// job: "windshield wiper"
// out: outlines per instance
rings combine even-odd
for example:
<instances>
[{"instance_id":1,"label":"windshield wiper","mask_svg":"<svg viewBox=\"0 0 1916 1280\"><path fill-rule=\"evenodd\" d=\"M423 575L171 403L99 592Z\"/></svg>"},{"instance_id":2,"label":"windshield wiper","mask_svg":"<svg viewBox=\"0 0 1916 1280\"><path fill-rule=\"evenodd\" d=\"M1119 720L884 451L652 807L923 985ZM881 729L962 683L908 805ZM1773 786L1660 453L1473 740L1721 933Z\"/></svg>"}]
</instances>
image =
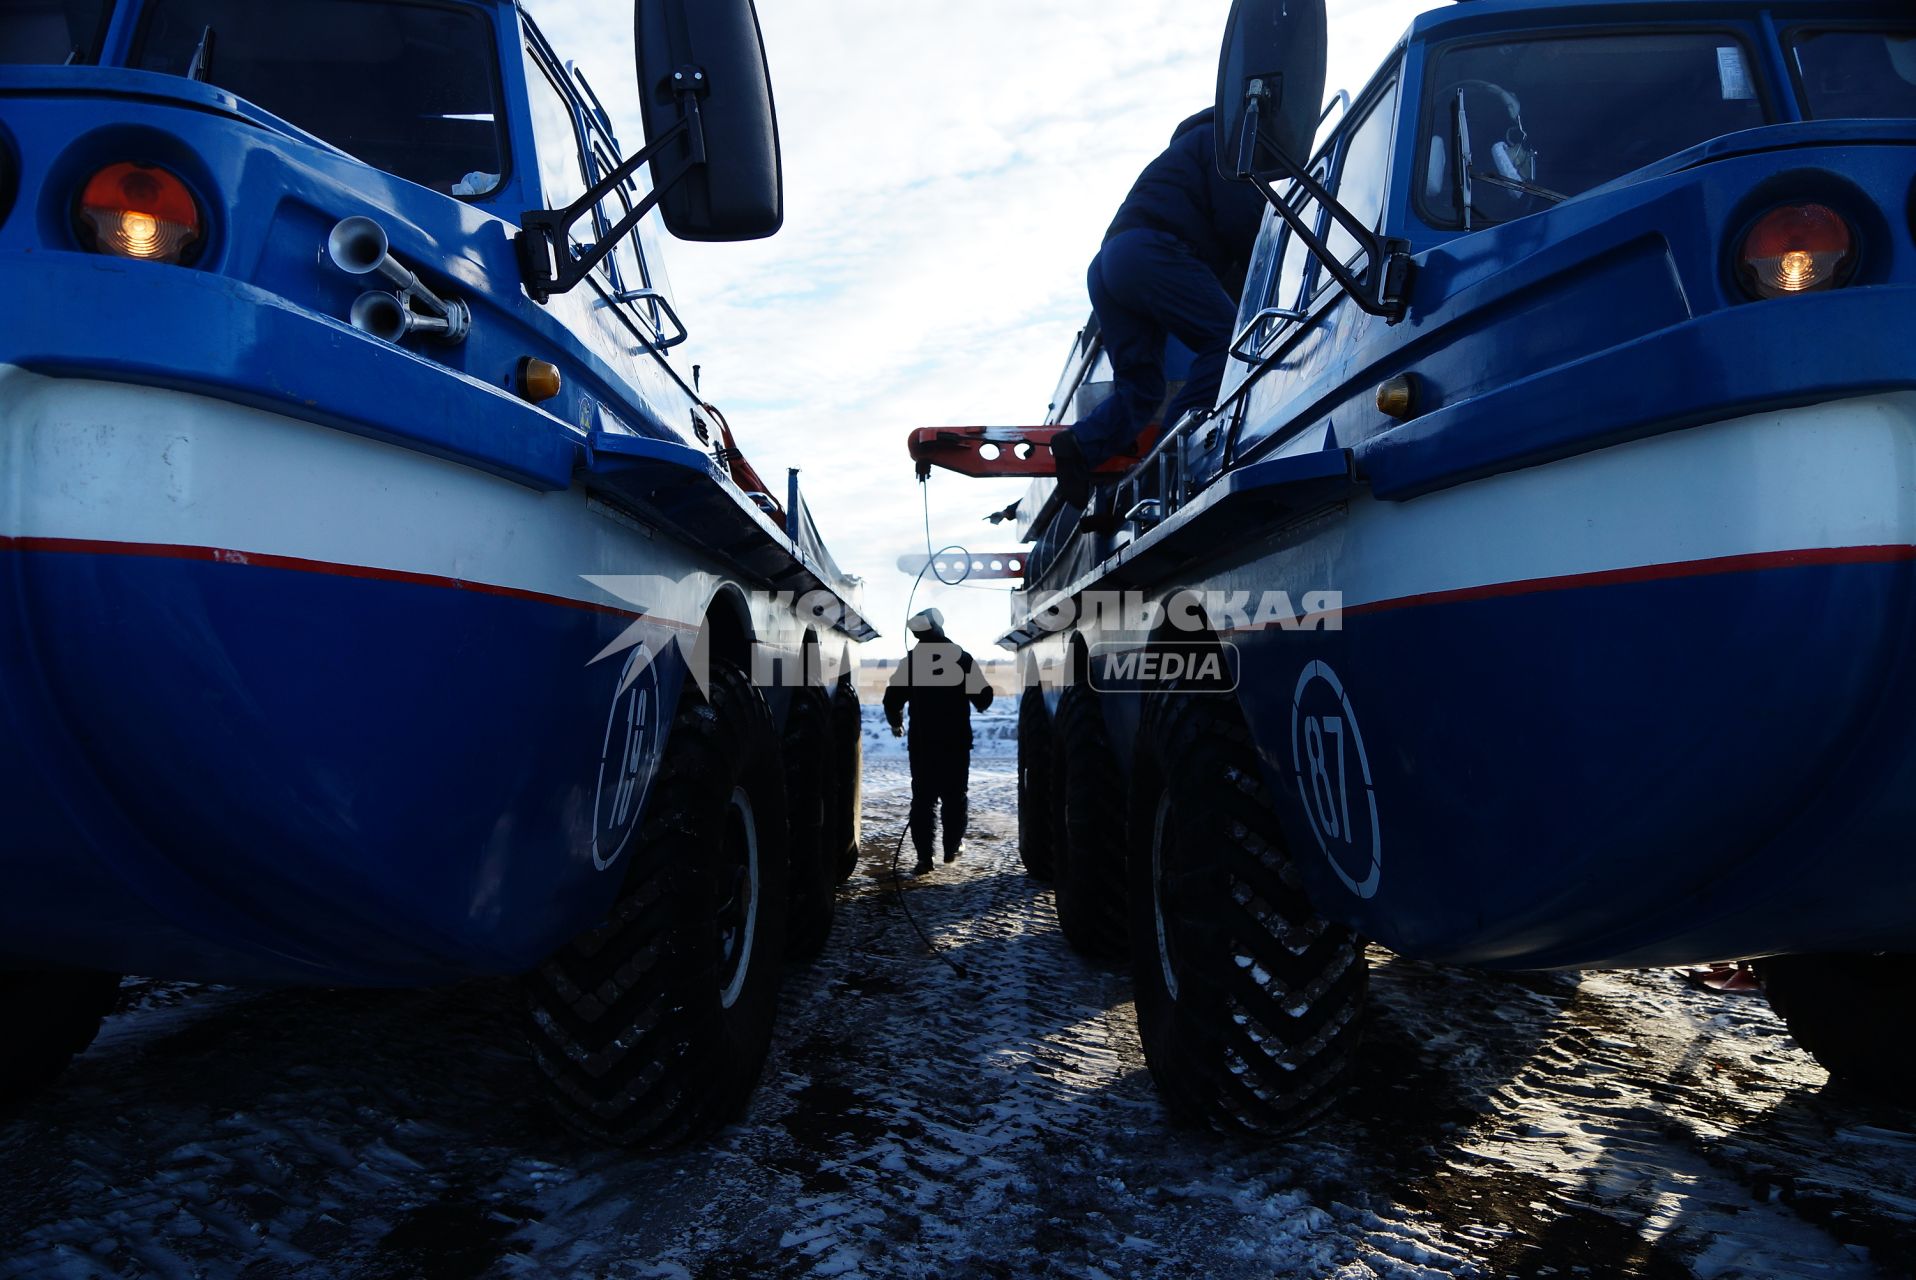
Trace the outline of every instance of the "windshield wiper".
<instances>
[{"instance_id":1,"label":"windshield wiper","mask_svg":"<svg viewBox=\"0 0 1916 1280\"><path fill-rule=\"evenodd\" d=\"M1499 174L1492 174L1474 170L1471 174L1473 180L1487 183L1494 186L1547 200L1552 203L1560 203L1569 198L1566 195L1534 184L1507 178Z\"/></svg>"},{"instance_id":2,"label":"windshield wiper","mask_svg":"<svg viewBox=\"0 0 1916 1280\"><path fill-rule=\"evenodd\" d=\"M188 79L202 82L209 82L210 73L216 38L214 28L208 24L204 29L186 73Z\"/></svg>"}]
</instances>

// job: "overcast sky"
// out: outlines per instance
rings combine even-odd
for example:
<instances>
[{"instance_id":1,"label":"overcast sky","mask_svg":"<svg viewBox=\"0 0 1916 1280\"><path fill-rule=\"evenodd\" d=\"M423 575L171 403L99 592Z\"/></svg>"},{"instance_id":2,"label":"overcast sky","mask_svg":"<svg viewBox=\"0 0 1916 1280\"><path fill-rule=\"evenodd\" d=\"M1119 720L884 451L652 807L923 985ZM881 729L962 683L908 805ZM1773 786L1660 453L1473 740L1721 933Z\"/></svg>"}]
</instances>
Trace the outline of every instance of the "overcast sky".
<instances>
[{"instance_id":1,"label":"overcast sky","mask_svg":"<svg viewBox=\"0 0 1916 1280\"><path fill-rule=\"evenodd\" d=\"M925 550L924 514L904 442L911 427L1040 422L1074 335L1090 313L1083 274L1136 172L1166 144L1174 124L1210 101L1228 0L758 0L784 147L785 228L770 240L725 246L668 242L670 284L693 338L672 359L703 366L703 391L725 411L755 467L775 484L787 465L801 466L803 492L840 565L865 578L864 608L884 635L864 656L900 653L909 576L894 567L898 556ZM528 7L563 56L578 61L604 99L628 150L640 144L629 9L617 0L528 0ZM1426 0L1330 0L1329 88L1359 88ZM1016 551L1009 527L981 520L1023 493L1024 482L974 480L934 471L928 491L933 542ZM913 607L937 604L961 644L990 657L1008 618L1003 590L939 587L928 578Z\"/></svg>"}]
</instances>

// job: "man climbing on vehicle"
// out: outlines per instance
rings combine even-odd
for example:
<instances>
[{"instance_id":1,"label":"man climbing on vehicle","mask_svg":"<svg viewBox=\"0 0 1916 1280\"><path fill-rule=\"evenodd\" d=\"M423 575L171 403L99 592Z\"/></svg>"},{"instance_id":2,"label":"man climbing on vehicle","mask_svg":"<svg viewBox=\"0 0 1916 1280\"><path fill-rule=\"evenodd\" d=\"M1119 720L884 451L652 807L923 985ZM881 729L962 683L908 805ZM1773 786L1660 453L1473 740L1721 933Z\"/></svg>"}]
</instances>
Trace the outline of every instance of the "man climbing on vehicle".
<instances>
[{"instance_id":1,"label":"man climbing on vehicle","mask_svg":"<svg viewBox=\"0 0 1916 1280\"><path fill-rule=\"evenodd\" d=\"M906 707L911 710L908 746L912 785L909 826L917 857L915 874L923 875L933 870L934 806L942 809L944 862L951 863L958 856L966 829L969 757L972 744L970 710L986 711L993 699L993 690L971 656L945 635L941 611L930 608L913 616L907 624L917 641L892 677L883 700L885 716L895 736L903 736Z\"/></svg>"},{"instance_id":2,"label":"man climbing on vehicle","mask_svg":"<svg viewBox=\"0 0 1916 1280\"><path fill-rule=\"evenodd\" d=\"M1244 277L1266 205L1252 185L1222 178L1216 162L1211 109L1181 122L1169 147L1145 168L1120 208L1088 272L1089 293L1114 370L1114 393L1072 428L1055 436L1052 445L1061 495L1080 509L1088 502L1091 470L1130 448L1165 396L1164 344L1168 332L1196 356L1182 390L1162 418L1168 428L1190 409L1212 405L1220 388Z\"/></svg>"}]
</instances>

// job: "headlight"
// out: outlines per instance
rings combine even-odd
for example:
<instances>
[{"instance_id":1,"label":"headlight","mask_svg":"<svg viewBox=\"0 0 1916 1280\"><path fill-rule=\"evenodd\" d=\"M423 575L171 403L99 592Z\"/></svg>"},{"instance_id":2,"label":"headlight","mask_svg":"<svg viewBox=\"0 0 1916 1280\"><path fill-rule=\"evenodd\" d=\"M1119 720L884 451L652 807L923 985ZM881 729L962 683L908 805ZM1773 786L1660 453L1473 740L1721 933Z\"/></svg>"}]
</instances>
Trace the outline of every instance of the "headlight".
<instances>
[{"instance_id":1,"label":"headlight","mask_svg":"<svg viewBox=\"0 0 1916 1280\"><path fill-rule=\"evenodd\" d=\"M203 239L203 221L197 202L183 181L162 167L120 162L98 171L85 185L76 209L76 222L84 245L96 252L140 260L186 265L196 257Z\"/></svg>"},{"instance_id":2,"label":"headlight","mask_svg":"<svg viewBox=\"0 0 1916 1280\"><path fill-rule=\"evenodd\" d=\"M1846 282L1855 256L1853 230L1842 216L1823 204L1807 203L1782 206L1767 213L1745 235L1738 256L1738 272L1744 288L1755 298L1767 299L1838 287Z\"/></svg>"}]
</instances>

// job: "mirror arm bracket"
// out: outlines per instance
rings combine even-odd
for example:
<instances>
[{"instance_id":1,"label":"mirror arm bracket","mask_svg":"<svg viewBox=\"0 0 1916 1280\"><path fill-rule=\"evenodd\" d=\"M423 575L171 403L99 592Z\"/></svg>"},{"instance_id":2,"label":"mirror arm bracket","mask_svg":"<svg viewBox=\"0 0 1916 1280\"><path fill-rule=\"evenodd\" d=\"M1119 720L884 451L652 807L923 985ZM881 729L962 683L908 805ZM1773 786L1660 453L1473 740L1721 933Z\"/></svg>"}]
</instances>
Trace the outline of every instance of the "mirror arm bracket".
<instances>
[{"instance_id":1,"label":"mirror arm bracket","mask_svg":"<svg viewBox=\"0 0 1916 1280\"><path fill-rule=\"evenodd\" d=\"M1255 153L1260 134L1262 110L1273 94L1261 77L1251 79L1246 85L1246 112L1239 137L1235 169L1238 180L1249 180L1255 169Z\"/></svg>"},{"instance_id":2,"label":"mirror arm bracket","mask_svg":"<svg viewBox=\"0 0 1916 1280\"><path fill-rule=\"evenodd\" d=\"M517 242L527 294L543 305L551 296L572 290L591 273L657 204L664 194L697 167L706 163L705 135L698 100L709 90L702 71L688 67L676 72L673 79L681 85L698 85L678 89L680 119L633 155L614 168L575 201L563 209L532 210L521 215ZM684 138L690 151L685 161L649 191L603 238L575 255L570 250L570 229L672 144Z\"/></svg>"},{"instance_id":3,"label":"mirror arm bracket","mask_svg":"<svg viewBox=\"0 0 1916 1280\"><path fill-rule=\"evenodd\" d=\"M1282 174L1297 183L1310 199L1317 201L1358 245L1367 262L1361 275L1344 265L1296 212L1257 171L1256 158L1263 105L1270 95L1262 79L1253 79L1248 86L1245 121L1239 142L1236 177L1252 182L1265 199L1362 310L1396 323L1404 317L1412 265L1406 241L1380 237L1363 224L1309 173L1276 148L1264 148Z\"/></svg>"}]
</instances>

